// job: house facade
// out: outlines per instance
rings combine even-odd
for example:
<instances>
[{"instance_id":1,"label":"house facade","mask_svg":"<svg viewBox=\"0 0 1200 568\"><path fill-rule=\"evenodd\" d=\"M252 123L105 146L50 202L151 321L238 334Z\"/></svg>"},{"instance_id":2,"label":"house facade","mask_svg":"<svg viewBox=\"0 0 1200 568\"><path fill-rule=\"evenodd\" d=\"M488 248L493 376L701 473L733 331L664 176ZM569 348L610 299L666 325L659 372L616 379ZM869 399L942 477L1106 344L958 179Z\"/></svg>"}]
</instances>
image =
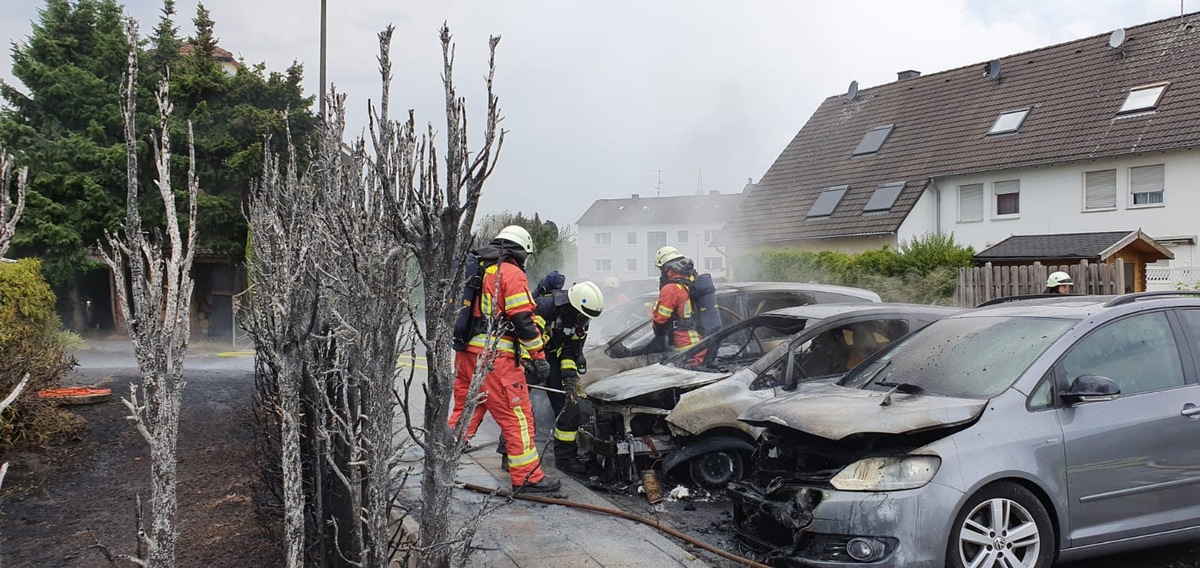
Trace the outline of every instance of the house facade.
<instances>
[{"instance_id":1,"label":"house facade","mask_svg":"<svg viewBox=\"0 0 1200 568\"><path fill-rule=\"evenodd\" d=\"M1159 266L1190 267L1196 259L1195 245L1200 226L1193 214L1200 198L1189 186L1200 172L1200 16L1190 14L1128 28L1122 42L1103 34L929 75L902 71L895 82L827 98L746 198L721 235L735 266L738 252L776 246L855 252L887 246L927 233L952 233L958 242L982 250L1013 235L1143 230L1175 255Z\"/></svg>"},{"instance_id":2,"label":"house facade","mask_svg":"<svg viewBox=\"0 0 1200 568\"><path fill-rule=\"evenodd\" d=\"M727 265L724 251L715 246L717 233L737 208L742 195L712 192L705 195L658 197L643 197L636 194L629 198L596 200L577 222L578 278L600 281L608 277L617 277L628 292L650 291L657 284L658 272L653 263L656 251L662 246L671 245L693 260L698 271L712 274L714 278L725 278Z\"/></svg>"}]
</instances>

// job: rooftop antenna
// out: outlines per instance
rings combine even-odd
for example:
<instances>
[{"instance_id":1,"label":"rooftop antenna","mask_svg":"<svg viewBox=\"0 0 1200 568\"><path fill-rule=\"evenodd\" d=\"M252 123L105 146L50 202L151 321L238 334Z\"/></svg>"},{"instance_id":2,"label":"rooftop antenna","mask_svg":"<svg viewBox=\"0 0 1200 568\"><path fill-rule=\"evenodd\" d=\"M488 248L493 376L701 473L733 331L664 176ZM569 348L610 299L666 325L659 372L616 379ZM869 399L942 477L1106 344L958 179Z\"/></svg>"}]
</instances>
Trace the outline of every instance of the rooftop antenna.
<instances>
[{"instance_id":1,"label":"rooftop antenna","mask_svg":"<svg viewBox=\"0 0 1200 568\"><path fill-rule=\"evenodd\" d=\"M657 172L657 182L655 186L656 192L656 197L661 197L662 180L661 179L661 168Z\"/></svg>"},{"instance_id":2,"label":"rooftop antenna","mask_svg":"<svg viewBox=\"0 0 1200 568\"><path fill-rule=\"evenodd\" d=\"M702 195L704 194L702 173L702 169L698 169L698 177L697 184L696 195Z\"/></svg>"},{"instance_id":3,"label":"rooftop antenna","mask_svg":"<svg viewBox=\"0 0 1200 568\"><path fill-rule=\"evenodd\" d=\"M1122 28L1118 28L1111 33L1108 42L1109 48L1117 50L1122 58L1125 56L1125 51L1121 48L1126 38L1126 31Z\"/></svg>"},{"instance_id":4,"label":"rooftop antenna","mask_svg":"<svg viewBox=\"0 0 1200 568\"><path fill-rule=\"evenodd\" d=\"M855 101L857 97L859 89L858 83L856 80L852 80L845 95L845 99L849 102Z\"/></svg>"},{"instance_id":5,"label":"rooftop antenna","mask_svg":"<svg viewBox=\"0 0 1200 568\"><path fill-rule=\"evenodd\" d=\"M1001 61L998 59L994 59L985 64L984 71L986 77L999 83L1002 79L1001 72Z\"/></svg>"}]
</instances>

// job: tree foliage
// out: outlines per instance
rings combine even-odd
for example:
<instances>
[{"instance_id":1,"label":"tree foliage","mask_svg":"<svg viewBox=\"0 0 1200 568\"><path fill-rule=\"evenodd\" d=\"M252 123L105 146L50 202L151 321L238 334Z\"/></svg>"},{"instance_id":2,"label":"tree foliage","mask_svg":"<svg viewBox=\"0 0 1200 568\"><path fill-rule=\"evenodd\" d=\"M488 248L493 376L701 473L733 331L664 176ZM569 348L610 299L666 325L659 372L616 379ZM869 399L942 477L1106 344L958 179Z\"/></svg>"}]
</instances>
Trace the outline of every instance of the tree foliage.
<instances>
[{"instance_id":1,"label":"tree foliage","mask_svg":"<svg viewBox=\"0 0 1200 568\"><path fill-rule=\"evenodd\" d=\"M124 145L118 92L128 47L122 31L123 11L115 0L47 0L27 40L13 44L13 74L24 86L0 83L0 93L7 107L0 111L0 144L23 150L16 160L31 171L26 211L13 242L14 254L43 257L47 276L56 289L73 286L85 271L101 268L91 253L106 231L120 227L125 211ZM185 146L187 121L194 123L197 155L196 171L201 190L197 220L201 237L199 249L241 260L246 240L246 222L241 212L252 181L262 172L263 140L273 140L275 152L283 153L285 134L284 110L289 113L293 138L308 143L316 133L316 120L311 111L313 98L302 93L303 68L297 63L282 71L269 71L264 64L239 63L233 73L216 58L226 54L217 47L216 23L202 3L195 14L196 34L190 38L179 38L174 0L164 0L160 18L149 40L139 47L142 83L139 87L139 108L152 108L157 78L168 69L175 107L171 128L176 158L171 167L177 180L186 174ZM148 227L163 227L163 208L157 195L146 195L139 204ZM155 173L149 165L148 129L137 131L142 167L137 174L142 184L153 184ZM154 123L154 117L143 113L137 120L142 126ZM176 188L176 200L182 203L183 192Z\"/></svg>"},{"instance_id":2,"label":"tree foliage","mask_svg":"<svg viewBox=\"0 0 1200 568\"><path fill-rule=\"evenodd\" d=\"M568 262L575 258L577 251L574 232L567 227L560 227L551 220L542 221L538 213L534 213L532 217L528 217L522 212L505 212L489 215L484 218L475 232L475 243L487 243L505 226L517 225L526 229L530 234L534 243L534 253L527 264L526 271L529 278L535 282L551 270L563 272Z\"/></svg>"}]
</instances>

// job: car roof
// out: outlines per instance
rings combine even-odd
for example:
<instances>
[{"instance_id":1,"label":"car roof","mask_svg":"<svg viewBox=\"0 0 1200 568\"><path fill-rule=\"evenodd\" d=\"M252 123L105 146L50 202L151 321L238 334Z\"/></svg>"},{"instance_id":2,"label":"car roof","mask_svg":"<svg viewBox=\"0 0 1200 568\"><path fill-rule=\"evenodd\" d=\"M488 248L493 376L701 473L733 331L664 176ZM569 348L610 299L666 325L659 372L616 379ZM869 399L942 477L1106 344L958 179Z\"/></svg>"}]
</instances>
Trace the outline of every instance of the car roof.
<instances>
[{"instance_id":1,"label":"car roof","mask_svg":"<svg viewBox=\"0 0 1200 568\"><path fill-rule=\"evenodd\" d=\"M714 286L718 295L743 292L821 292L844 295L869 300L873 302L879 302L880 298L877 293L867 289L844 286L809 283L779 282L717 282ZM659 292L653 291L643 295L649 297L656 297Z\"/></svg>"},{"instance_id":2,"label":"car roof","mask_svg":"<svg viewBox=\"0 0 1200 568\"><path fill-rule=\"evenodd\" d=\"M783 308L760 314L769 316L814 319L827 319L845 315L871 315L875 314L932 315L943 317L962 312L962 308L929 305L894 303L833 303L829 304L813 304Z\"/></svg>"},{"instance_id":3,"label":"car roof","mask_svg":"<svg viewBox=\"0 0 1200 568\"><path fill-rule=\"evenodd\" d=\"M1163 292L1147 292L1118 295L1074 295L1018 297L1001 299L989 305L984 305L957 315L956 317L983 317L988 316L1011 317L1057 317L1077 319L1083 319L1102 312L1118 310L1122 313L1132 311L1139 311L1139 307L1161 307L1165 306L1200 307L1200 294L1189 291L1165 291Z\"/></svg>"}]
</instances>

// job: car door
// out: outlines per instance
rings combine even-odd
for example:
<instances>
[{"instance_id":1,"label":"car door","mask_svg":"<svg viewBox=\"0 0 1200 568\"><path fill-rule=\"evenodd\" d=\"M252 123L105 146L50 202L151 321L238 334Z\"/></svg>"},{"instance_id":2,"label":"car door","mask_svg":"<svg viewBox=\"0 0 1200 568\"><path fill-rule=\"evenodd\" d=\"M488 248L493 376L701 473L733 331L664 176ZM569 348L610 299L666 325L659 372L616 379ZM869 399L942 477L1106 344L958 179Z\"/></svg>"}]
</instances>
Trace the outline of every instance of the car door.
<instances>
[{"instance_id":1,"label":"car door","mask_svg":"<svg viewBox=\"0 0 1200 568\"><path fill-rule=\"evenodd\" d=\"M1195 370L1190 348L1182 340L1183 328L1171 312L1157 311L1128 316L1105 324L1084 336L1060 360L1055 370L1064 387L1081 375L1099 375L1112 379L1122 391L1116 400L1063 406L1057 410L1063 432L1069 505L1069 538L1072 547L1157 533L1195 524L1200 503L1200 460L1192 449L1200 438L1200 422L1181 413L1190 405L1200 404L1200 387L1195 382Z\"/></svg>"}]
</instances>

